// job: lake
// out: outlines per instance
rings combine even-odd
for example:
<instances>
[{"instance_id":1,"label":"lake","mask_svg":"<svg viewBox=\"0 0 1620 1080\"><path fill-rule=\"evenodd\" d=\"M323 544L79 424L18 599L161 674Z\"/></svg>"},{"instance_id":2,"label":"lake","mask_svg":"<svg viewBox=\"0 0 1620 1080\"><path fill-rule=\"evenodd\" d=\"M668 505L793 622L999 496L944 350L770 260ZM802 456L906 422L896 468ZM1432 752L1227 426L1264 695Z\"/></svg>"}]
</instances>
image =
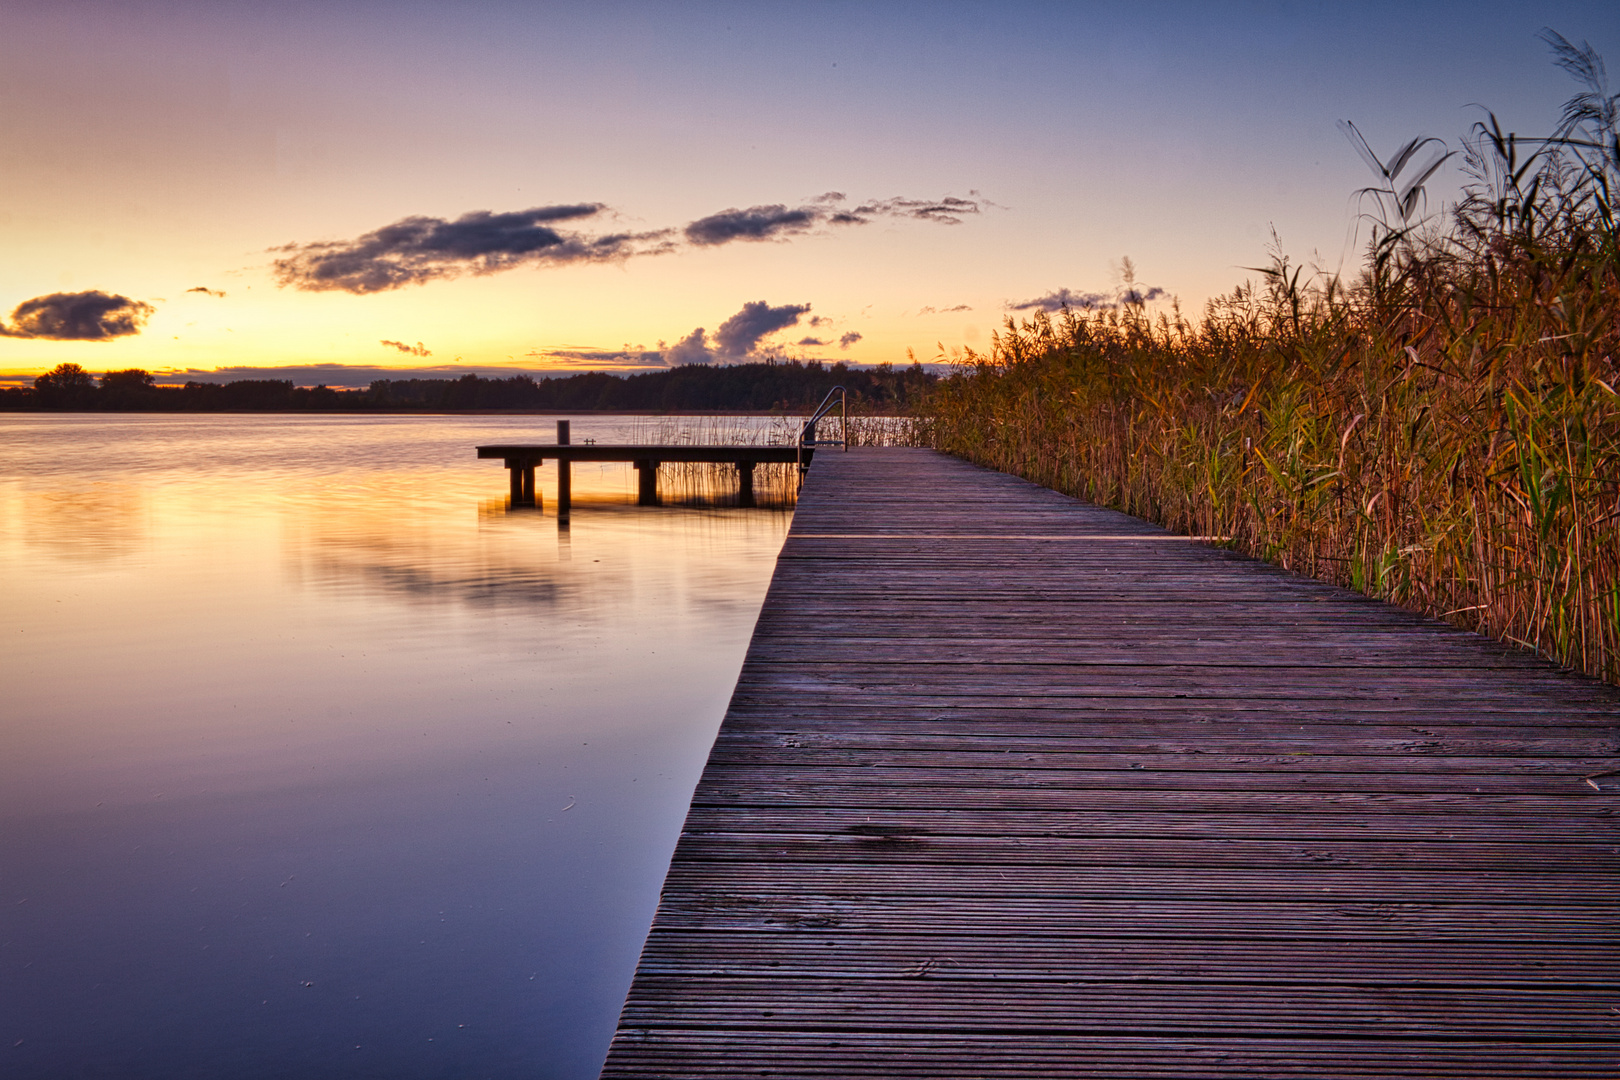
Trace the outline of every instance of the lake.
<instances>
[{"instance_id":1,"label":"lake","mask_svg":"<svg viewBox=\"0 0 1620 1080\"><path fill-rule=\"evenodd\" d=\"M555 467L541 470L546 510L508 510L506 470L473 454L478 442L552 441L551 418L343 416L0 415L0 680L0 1074L15 1078L591 1078L598 1072L694 785L728 700L791 515L787 504L740 510L698 476L681 490L704 505L638 508L629 465L574 466L572 521L560 526L550 507ZM722 421L573 417L573 440L623 441Z\"/></svg>"}]
</instances>

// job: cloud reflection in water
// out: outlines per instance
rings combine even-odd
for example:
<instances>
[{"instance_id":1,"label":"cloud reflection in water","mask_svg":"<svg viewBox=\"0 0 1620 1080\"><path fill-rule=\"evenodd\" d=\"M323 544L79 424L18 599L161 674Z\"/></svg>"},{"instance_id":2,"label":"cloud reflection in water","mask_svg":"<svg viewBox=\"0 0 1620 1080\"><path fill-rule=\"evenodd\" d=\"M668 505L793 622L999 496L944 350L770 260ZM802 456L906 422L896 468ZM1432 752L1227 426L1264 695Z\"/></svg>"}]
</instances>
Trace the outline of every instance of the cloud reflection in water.
<instances>
[{"instance_id":1,"label":"cloud reflection in water","mask_svg":"<svg viewBox=\"0 0 1620 1080\"><path fill-rule=\"evenodd\" d=\"M11 966L0 984L0 1014L17 1017L8 1077L85 1073L259 1077L595 1076L697 774L730 691L789 516L783 511L636 509L630 470L575 470L576 514L565 532L551 513L504 511L505 470L472 457L476 442L540 439L534 418L0 417L0 551L9 575L0 603L7 708L0 722L0 895ZM615 439L614 424L575 419L575 438Z\"/></svg>"}]
</instances>

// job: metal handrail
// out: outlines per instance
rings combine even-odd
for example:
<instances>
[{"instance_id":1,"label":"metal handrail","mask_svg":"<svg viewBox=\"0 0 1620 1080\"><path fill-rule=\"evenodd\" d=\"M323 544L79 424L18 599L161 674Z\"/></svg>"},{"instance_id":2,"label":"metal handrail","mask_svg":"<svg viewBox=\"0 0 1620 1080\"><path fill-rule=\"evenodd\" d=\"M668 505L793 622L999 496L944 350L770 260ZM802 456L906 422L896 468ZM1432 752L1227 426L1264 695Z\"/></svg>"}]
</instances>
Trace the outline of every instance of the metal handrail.
<instances>
[{"instance_id":1,"label":"metal handrail","mask_svg":"<svg viewBox=\"0 0 1620 1080\"><path fill-rule=\"evenodd\" d=\"M848 442L847 391L842 385L831 388L821 403L803 425L797 441L797 463L801 474L805 471L804 452L805 447L813 448L818 445L840 445L847 452ZM817 440L816 435L817 422L832 411L835 395L841 412L841 438L837 440Z\"/></svg>"}]
</instances>

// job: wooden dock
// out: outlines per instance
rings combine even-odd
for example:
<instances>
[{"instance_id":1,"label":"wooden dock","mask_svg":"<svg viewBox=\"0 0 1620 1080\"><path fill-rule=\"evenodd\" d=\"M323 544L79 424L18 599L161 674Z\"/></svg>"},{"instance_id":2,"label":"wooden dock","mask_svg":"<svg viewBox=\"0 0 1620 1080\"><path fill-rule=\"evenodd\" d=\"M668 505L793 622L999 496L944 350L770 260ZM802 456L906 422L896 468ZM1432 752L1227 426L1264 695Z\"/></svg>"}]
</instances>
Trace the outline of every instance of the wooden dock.
<instances>
[{"instance_id":1,"label":"wooden dock","mask_svg":"<svg viewBox=\"0 0 1620 1080\"><path fill-rule=\"evenodd\" d=\"M733 698L694 799L603 1075L612 1078L804 1077L1487 1078L1620 1077L1620 693L1445 625L924 450L887 449L820 455L809 475Z\"/></svg>"},{"instance_id":2,"label":"wooden dock","mask_svg":"<svg viewBox=\"0 0 1620 1080\"><path fill-rule=\"evenodd\" d=\"M695 463L732 464L738 472L738 504L747 508L754 505L754 468L761 463L796 464L802 469L809 465L815 452L814 430L810 430L809 442L785 445L616 444L572 444L569 435L569 421L557 421L557 443L481 445L475 448L479 459L501 459L510 474L510 501L513 506L534 506L538 503L534 471L547 460L555 460L558 468L557 500L560 517L569 515L572 462L631 462L638 472L638 505L658 505L660 501L657 485L658 468L665 463Z\"/></svg>"}]
</instances>

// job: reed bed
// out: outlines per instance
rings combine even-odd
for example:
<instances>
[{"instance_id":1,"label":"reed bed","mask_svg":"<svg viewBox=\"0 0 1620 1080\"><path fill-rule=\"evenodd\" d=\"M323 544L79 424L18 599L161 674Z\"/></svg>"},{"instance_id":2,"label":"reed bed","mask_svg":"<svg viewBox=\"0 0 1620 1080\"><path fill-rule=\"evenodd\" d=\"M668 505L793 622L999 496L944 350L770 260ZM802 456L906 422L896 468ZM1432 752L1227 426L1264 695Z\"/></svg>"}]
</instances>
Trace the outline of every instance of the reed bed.
<instances>
[{"instance_id":1,"label":"reed bed","mask_svg":"<svg viewBox=\"0 0 1620 1080\"><path fill-rule=\"evenodd\" d=\"M805 417L785 416L751 417L721 415L649 417L633 425L630 442L675 445L792 445L799 437ZM713 463L664 463L661 483L667 502L690 506L735 506L738 475L733 465ZM926 445L926 422L914 417L851 415L847 424L850 446ZM757 507L783 508L795 505L799 481L797 466L761 462L755 466L754 490ZM838 438L842 427L836 416L821 420L819 434L823 438ZM838 452L829 447L820 452Z\"/></svg>"},{"instance_id":2,"label":"reed bed","mask_svg":"<svg viewBox=\"0 0 1620 1080\"><path fill-rule=\"evenodd\" d=\"M931 445L933 424L927 416L886 416L852 415L849 419L849 442L852 447L922 446ZM836 433L836 426L828 430Z\"/></svg>"},{"instance_id":3,"label":"reed bed","mask_svg":"<svg viewBox=\"0 0 1620 1080\"><path fill-rule=\"evenodd\" d=\"M1613 196L1620 187L1616 108L1595 55L1550 35L1559 63L1586 84L1551 137L1530 141L1503 134L1492 119L1477 126L1462 150L1471 181L1460 203L1425 219L1419 212L1423 181L1435 172L1418 139L1384 162L1366 152L1380 181L1366 192L1372 229L1365 268L1356 281L1303 273L1278 253L1260 280L1213 302L1195 324L1173 310L1155 315L1129 290L1116 308L1009 320L987 356L967 352L931 398L917 434L942 450L1195 535L1223 537L1236 549L1523 646L1573 669L1620 683L1620 262Z\"/></svg>"},{"instance_id":4,"label":"reed bed","mask_svg":"<svg viewBox=\"0 0 1620 1080\"><path fill-rule=\"evenodd\" d=\"M633 426L630 441L638 443L684 445L791 445L798 439L806 416L767 416L701 415L697 416L663 416L640 419ZM848 422L850 446L928 446L929 423L922 417L880 415L850 415ZM841 429L839 417L835 414L817 423L821 438L839 438Z\"/></svg>"},{"instance_id":5,"label":"reed bed","mask_svg":"<svg viewBox=\"0 0 1620 1080\"><path fill-rule=\"evenodd\" d=\"M794 443L798 435L804 419L787 416L682 415L638 418L633 424L628 441L633 444L700 445L721 446L785 445Z\"/></svg>"},{"instance_id":6,"label":"reed bed","mask_svg":"<svg viewBox=\"0 0 1620 1080\"><path fill-rule=\"evenodd\" d=\"M727 463L665 463L660 466L659 490L662 501L668 505L707 508L734 507L738 505L738 473L735 466ZM762 509L783 510L795 507L800 483L796 464L760 463L754 467L754 507Z\"/></svg>"}]
</instances>

